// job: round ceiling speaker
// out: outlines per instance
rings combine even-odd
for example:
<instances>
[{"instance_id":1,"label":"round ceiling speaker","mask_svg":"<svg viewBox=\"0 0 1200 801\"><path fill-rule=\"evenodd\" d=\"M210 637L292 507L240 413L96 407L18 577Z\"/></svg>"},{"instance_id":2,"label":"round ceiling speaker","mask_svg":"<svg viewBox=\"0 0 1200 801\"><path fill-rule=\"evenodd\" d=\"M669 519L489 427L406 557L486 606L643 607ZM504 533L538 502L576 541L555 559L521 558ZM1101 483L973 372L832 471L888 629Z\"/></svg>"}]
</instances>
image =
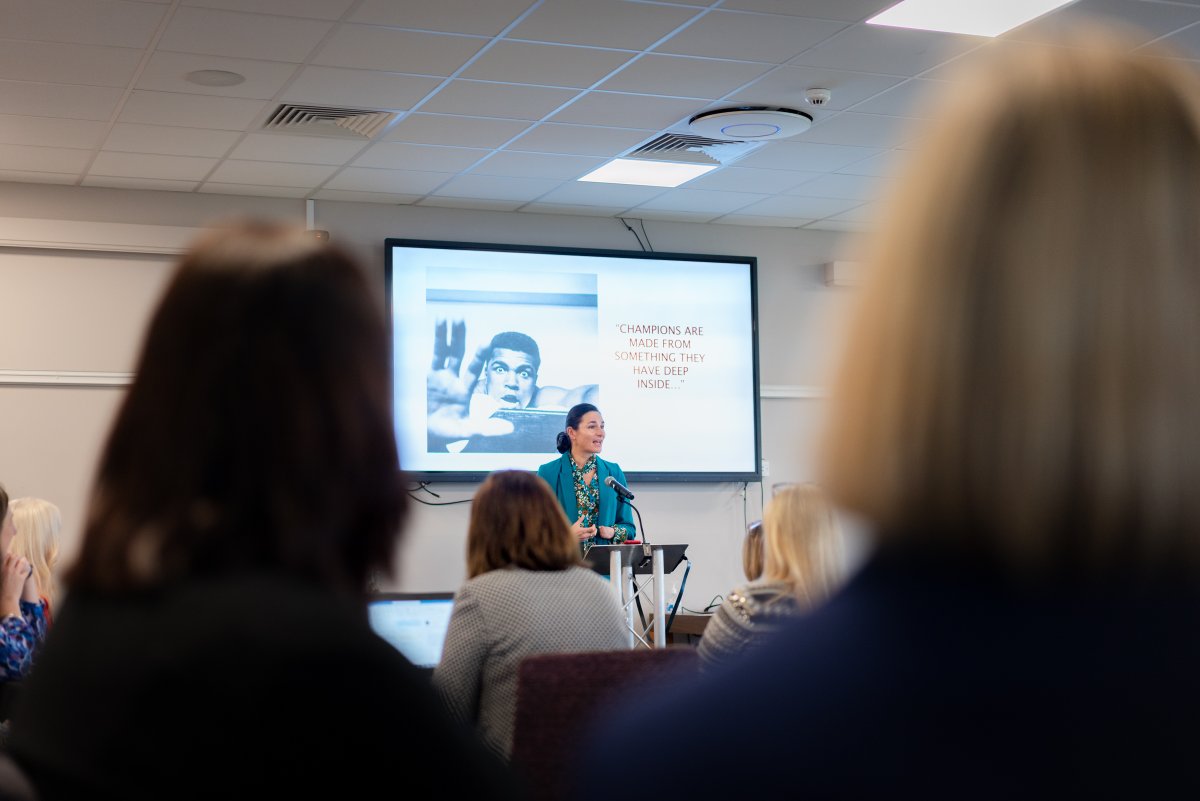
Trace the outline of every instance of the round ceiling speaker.
<instances>
[{"instance_id":1,"label":"round ceiling speaker","mask_svg":"<svg viewBox=\"0 0 1200 801\"><path fill-rule=\"evenodd\" d=\"M751 141L789 138L807 131L813 122L813 117L804 112L788 108L764 106L745 106L731 108L715 109L695 115L689 121L689 127L698 133L709 137Z\"/></svg>"}]
</instances>

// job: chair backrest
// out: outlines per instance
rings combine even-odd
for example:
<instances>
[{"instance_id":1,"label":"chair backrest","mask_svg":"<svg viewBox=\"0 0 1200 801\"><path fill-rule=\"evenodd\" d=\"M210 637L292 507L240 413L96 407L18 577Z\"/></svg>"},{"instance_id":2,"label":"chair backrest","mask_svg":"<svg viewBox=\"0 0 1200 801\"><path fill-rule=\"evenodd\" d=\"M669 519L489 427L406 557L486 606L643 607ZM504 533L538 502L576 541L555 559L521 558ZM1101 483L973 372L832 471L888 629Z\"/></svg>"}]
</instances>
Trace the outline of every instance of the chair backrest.
<instances>
[{"instance_id":1,"label":"chair backrest","mask_svg":"<svg viewBox=\"0 0 1200 801\"><path fill-rule=\"evenodd\" d=\"M618 698L628 699L632 684L622 679L636 680L636 691L652 692L655 683L696 674L699 664L695 647L680 646L663 649L543 654L526 657L519 666L512 756L512 766L526 781L533 801L561 801L566 798L574 772L586 769L588 762L579 755L596 750L582 741L596 716Z\"/></svg>"}]
</instances>

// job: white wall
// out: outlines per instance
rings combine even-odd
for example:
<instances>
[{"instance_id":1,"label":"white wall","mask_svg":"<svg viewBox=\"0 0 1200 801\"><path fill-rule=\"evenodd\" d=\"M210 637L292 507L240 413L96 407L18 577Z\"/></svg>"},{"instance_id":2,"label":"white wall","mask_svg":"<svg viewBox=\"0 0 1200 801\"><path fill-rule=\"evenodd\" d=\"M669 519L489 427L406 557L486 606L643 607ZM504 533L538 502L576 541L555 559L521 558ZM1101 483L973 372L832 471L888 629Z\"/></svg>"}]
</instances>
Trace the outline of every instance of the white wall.
<instances>
[{"instance_id":1,"label":"white wall","mask_svg":"<svg viewBox=\"0 0 1200 801\"><path fill-rule=\"evenodd\" d=\"M20 307L23 313L0 324L0 478L11 494L44 496L64 508L67 554L75 552L93 463L122 390L118 379L94 388L33 385L3 378L14 371L119 371L128 369L141 328L166 275L168 257L123 252L145 241L145 250L171 253L189 230L233 214L251 213L304 222L303 201L95 188L0 184L0 284L3 308ZM687 542L693 567L683 605L697 611L741 580L740 547L745 521L761 516L762 500L774 483L813 479L812 451L824 404L819 395L840 340L838 326L851 292L822 285L821 263L849 256L852 244L829 232L648 221L646 228L655 250L758 256L758 285L764 458L771 467L762 487L727 484L657 484L634 487L647 533L654 542ZM638 244L619 222L611 218L529 214L317 201L314 224L362 256L382 294L385 237L401 237L505 243L636 249ZM455 589L463 578L467 504L442 507L419 506L408 523L394 589ZM474 485L434 485L443 502L469 498ZM25 230L37 230L37 248L13 247ZM703 435L703 431L671 431L667 420L663 430L681 437ZM79 250L108 235L98 251ZM32 297L45 313L34 314L26 307ZM682 579L682 567L667 582Z\"/></svg>"}]
</instances>

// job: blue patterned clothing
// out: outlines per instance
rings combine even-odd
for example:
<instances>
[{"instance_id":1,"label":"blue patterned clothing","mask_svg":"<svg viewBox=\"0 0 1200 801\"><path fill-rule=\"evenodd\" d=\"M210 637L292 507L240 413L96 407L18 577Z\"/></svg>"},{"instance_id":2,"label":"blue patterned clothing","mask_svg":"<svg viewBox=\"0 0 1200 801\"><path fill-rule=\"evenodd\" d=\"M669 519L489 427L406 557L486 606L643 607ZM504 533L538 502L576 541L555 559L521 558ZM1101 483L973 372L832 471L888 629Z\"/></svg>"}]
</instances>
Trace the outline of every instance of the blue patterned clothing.
<instances>
[{"instance_id":1,"label":"blue patterned clothing","mask_svg":"<svg viewBox=\"0 0 1200 801\"><path fill-rule=\"evenodd\" d=\"M43 603L31 603L20 600L21 617L9 616L0 621L0 682L17 680L23 677L30 667L35 649L45 636L46 628L45 608Z\"/></svg>"},{"instance_id":2,"label":"blue patterned clothing","mask_svg":"<svg viewBox=\"0 0 1200 801\"><path fill-rule=\"evenodd\" d=\"M630 505L620 500L613 489L603 483L609 475L626 487L629 483L619 465L593 455L588 461L588 465L594 463L595 473L585 498L581 499L577 485L590 468L579 470L568 452L538 468L537 473L553 490L569 522L573 523L583 514L591 525L612 527L616 532L612 540L596 537L581 541L581 549L585 550L595 544L618 544L638 536Z\"/></svg>"}]
</instances>

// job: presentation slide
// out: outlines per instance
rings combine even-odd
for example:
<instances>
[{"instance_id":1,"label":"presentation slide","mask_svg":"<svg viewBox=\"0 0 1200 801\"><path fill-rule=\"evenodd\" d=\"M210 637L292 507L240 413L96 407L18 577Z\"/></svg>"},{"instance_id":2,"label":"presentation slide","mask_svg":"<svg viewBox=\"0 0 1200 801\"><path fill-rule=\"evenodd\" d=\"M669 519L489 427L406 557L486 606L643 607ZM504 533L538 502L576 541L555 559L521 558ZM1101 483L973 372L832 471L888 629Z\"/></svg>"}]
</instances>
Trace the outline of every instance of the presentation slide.
<instances>
[{"instance_id":1,"label":"presentation slide","mask_svg":"<svg viewBox=\"0 0 1200 801\"><path fill-rule=\"evenodd\" d=\"M580 401L595 404L603 414L607 432L602 456L649 480L754 480L758 477L759 443L754 257L542 248L388 239L388 287L393 337L396 427L403 467L424 480L475 478L499 468L533 469L556 456L555 435L564 428L567 409Z\"/></svg>"}]
</instances>

